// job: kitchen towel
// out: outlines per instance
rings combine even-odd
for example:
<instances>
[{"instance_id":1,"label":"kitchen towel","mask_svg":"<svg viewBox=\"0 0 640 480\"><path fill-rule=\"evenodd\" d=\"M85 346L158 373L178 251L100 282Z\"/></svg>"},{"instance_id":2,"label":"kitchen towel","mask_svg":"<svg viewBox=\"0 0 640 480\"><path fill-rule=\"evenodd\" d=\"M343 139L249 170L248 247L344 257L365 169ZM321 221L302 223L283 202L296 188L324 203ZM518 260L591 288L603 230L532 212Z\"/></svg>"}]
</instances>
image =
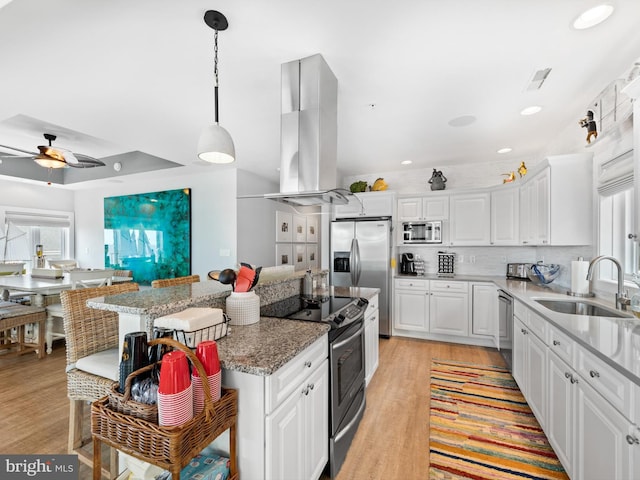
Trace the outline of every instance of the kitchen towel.
<instances>
[{"instance_id":1,"label":"kitchen towel","mask_svg":"<svg viewBox=\"0 0 640 480\"><path fill-rule=\"evenodd\" d=\"M588 270L589 262L580 260L571 262L571 292L581 294L589 294L589 286L590 282L586 279Z\"/></svg>"}]
</instances>

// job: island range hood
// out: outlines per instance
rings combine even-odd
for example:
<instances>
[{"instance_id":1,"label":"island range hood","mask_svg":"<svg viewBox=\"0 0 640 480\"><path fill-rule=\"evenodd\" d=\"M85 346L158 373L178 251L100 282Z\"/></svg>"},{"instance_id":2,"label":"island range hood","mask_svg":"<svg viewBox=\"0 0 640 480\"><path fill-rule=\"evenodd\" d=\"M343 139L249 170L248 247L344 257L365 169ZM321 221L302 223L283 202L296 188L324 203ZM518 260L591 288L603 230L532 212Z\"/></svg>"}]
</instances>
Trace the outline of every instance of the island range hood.
<instances>
[{"instance_id":1,"label":"island range hood","mask_svg":"<svg viewBox=\"0 0 640 480\"><path fill-rule=\"evenodd\" d=\"M307 206L329 204L347 204L348 190L336 188L337 176L337 79L322 56L317 54L312 56L282 64L281 69L281 144L280 193L264 194L264 198L270 199L293 205Z\"/></svg>"}]
</instances>

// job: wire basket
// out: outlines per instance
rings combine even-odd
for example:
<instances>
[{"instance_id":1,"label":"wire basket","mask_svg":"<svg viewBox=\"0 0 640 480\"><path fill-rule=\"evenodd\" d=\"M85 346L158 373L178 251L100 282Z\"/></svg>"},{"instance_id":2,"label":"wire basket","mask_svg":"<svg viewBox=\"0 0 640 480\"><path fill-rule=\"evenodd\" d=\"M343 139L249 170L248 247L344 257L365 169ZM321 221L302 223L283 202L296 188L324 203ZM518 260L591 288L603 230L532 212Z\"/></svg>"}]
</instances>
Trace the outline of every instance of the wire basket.
<instances>
[{"instance_id":1,"label":"wire basket","mask_svg":"<svg viewBox=\"0 0 640 480\"><path fill-rule=\"evenodd\" d=\"M229 324L229 316L223 312L223 321L217 324L191 331L187 331L180 329L169 329L161 327L154 327L154 338L162 337L165 338L170 338L187 346L194 350L200 342L208 340L218 340L227 335ZM162 331L161 335L157 334Z\"/></svg>"}]
</instances>

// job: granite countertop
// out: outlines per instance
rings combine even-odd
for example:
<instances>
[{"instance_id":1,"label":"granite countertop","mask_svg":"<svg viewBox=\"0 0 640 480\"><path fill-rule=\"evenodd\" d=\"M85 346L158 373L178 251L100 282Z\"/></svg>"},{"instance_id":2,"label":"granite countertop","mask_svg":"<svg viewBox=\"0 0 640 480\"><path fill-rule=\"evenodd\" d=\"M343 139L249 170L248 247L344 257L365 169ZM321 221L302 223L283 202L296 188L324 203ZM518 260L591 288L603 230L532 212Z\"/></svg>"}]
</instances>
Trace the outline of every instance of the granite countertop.
<instances>
[{"instance_id":1,"label":"granite countertop","mask_svg":"<svg viewBox=\"0 0 640 480\"><path fill-rule=\"evenodd\" d=\"M230 326L228 335L216 341L222 368L263 376L269 376L329 331L329 325L318 323L265 317L261 317L260 321L251 325L237 326Z\"/></svg>"},{"instance_id":2,"label":"granite countertop","mask_svg":"<svg viewBox=\"0 0 640 480\"><path fill-rule=\"evenodd\" d=\"M559 313L546 308L536 302L536 299L556 299L582 301L580 297L572 297L567 295L568 288L553 284L543 287L528 281L509 279L503 276L459 275L449 278L432 274L423 276L396 275L396 278L411 278L429 280L451 280L485 282L491 282L503 289L571 338L579 345L624 375L634 383L640 386L640 321L629 312L621 312L625 318L578 315ZM591 297L583 300L611 308L615 307L613 298Z\"/></svg>"}]
</instances>

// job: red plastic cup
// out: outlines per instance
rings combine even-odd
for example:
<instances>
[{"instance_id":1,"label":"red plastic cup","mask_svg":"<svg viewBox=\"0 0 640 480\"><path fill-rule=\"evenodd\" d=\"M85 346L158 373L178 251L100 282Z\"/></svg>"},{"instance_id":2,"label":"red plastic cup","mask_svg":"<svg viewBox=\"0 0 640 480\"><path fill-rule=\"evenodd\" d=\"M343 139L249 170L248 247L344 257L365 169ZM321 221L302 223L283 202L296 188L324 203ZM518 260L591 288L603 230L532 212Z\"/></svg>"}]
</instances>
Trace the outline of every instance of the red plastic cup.
<instances>
[{"instance_id":1,"label":"red plastic cup","mask_svg":"<svg viewBox=\"0 0 640 480\"><path fill-rule=\"evenodd\" d=\"M218 355L216 342L212 340L207 340L198 344L196 348L196 356L202 364L207 375L208 376L214 375L220 371L220 363ZM193 373L194 376L199 376L198 370L194 368Z\"/></svg>"},{"instance_id":2,"label":"red plastic cup","mask_svg":"<svg viewBox=\"0 0 640 480\"><path fill-rule=\"evenodd\" d=\"M175 394L183 391L189 387L191 383L188 361L184 352L178 350L167 353L163 356L160 370L160 374L158 392L162 394Z\"/></svg>"}]
</instances>

